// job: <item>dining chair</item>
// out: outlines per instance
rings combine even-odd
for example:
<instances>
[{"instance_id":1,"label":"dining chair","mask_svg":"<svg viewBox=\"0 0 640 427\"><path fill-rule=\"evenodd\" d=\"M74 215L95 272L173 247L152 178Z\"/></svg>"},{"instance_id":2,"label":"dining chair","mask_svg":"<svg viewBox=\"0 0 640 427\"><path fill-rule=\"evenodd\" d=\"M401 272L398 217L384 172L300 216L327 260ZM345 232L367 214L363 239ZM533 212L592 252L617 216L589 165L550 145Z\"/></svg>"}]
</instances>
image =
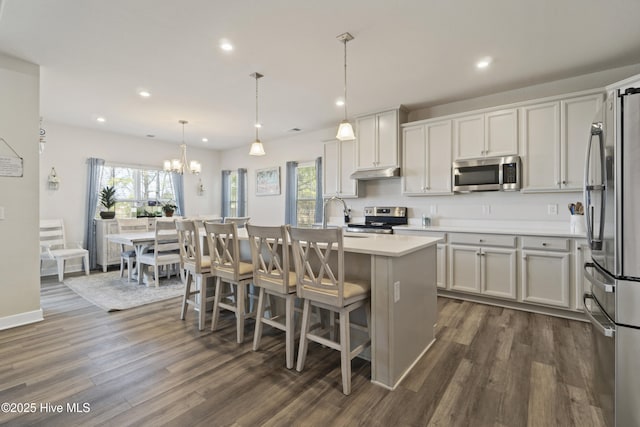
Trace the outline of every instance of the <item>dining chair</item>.
<instances>
[{"instance_id":1,"label":"dining chair","mask_svg":"<svg viewBox=\"0 0 640 427\"><path fill-rule=\"evenodd\" d=\"M161 220L163 221L156 221L155 228L154 251L145 253L139 255L137 261L140 267L138 277L138 283L141 284L144 276L145 265L149 267L153 266L155 287L159 287L159 267L164 266L167 272L167 277L170 278L171 274L171 267L180 264L180 256L178 238L175 222L173 221Z\"/></svg>"},{"instance_id":2,"label":"dining chair","mask_svg":"<svg viewBox=\"0 0 640 427\"><path fill-rule=\"evenodd\" d=\"M294 321L296 293L296 279L295 272L290 270L289 242L287 226L266 227L246 224L252 256L253 272L253 284L259 288L259 294L256 312L253 351L259 350L262 335L263 323L285 332L286 363L287 369L292 369L294 365L294 342L295 338ZM265 300L270 296L284 299L285 305L285 315L281 322L281 315L274 316L275 312L274 304L270 304L270 317L265 316Z\"/></svg>"},{"instance_id":3,"label":"dining chair","mask_svg":"<svg viewBox=\"0 0 640 427\"><path fill-rule=\"evenodd\" d=\"M46 260L55 260L57 264L58 279L61 283L64 278L65 261L73 259L82 259L86 276L90 274L89 265L89 251L85 249L78 242L75 248L70 247L66 241L64 223L62 219L53 219L51 220L40 220L39 237L40 235L40 265L42 269L42 262Z\"/></svg>"},{"instance_id":4,"label":"dining chair","mask_svg":"<svg viewBox=\"0 0 640 427\"><path fill-rule=\"evenodd\" d=\"M238 228L244 228L249 221L250 221L250 217L224 217L223 219L223 223L236 223L238 226Z\"/></svg>"},{"instance_id":5,"label":"dining chair","mask_svg":"<svg viewBox=\"0 0 640 427\"><path fill-rule=\"evenodd\" d=\"M147 232L149 221L145 218L117 218L116 221L119 234L126 233L138 233ZM136 259L136 253L133 247L122 244L120 246L121 253L120 256L120 278L124 276L125 263L126 265L128 277L128 281L132 281L132 276L133 264Z\"/></svg>"},{"instance_id":6,"label":"dining chair","mask_svg":"<svg viewBox=\"0 0 640 427\"><path fill-rule=\"evenodd\" d=\"M366 314L366 330L369 337L370 313L370 282L345 281L343 234L342 229L306 229L293 227L289 230L292 243L292 250L296 274L297 296L304 299L301 332L296 371L302 371L308 348L308 341L313 341L333 349L340 351L343 393L348 396L351 391L351 360L362 352L369 343L370 339L351 350L351 328L350 315L357 308L364 307ZM338 313L340 330L338 342L324 336L332 331L320 327L310 328L311 306L329 310L333 318Z\"/></svg>"},{"instance_id":7,"label":"dining chair","mask_svg":"<svg viewBox=\"0 0 640 427\"><path fill-rule=\"evenodd\" d=\"M211 330L216 330L218 325L220 309L224 309L234 312L236 316L237 342L241 344L244 340L244 328L245 318L250 317L252 313L246 313L247 286L253 281L253 264L240 260L240 250L238 238L238 227L235 222L219 224L205 221L204 225L207 238L213 273L216 278L216 285ZM223 293L222 284L227 282L230 292Z\"/></svg>"},{"instance_id":8,"label":"dining chair","mask_svg":"<svg viewBox=\"0 0 640 427\"><path fill-rule=\"evenodd\" d=\"M202 246L198 223L195 221L176 221L176 228L178 235L180 250L180 260L181 270L185 271L186 277L186 282L181 311L180 319L185 320L188 305L194 305L194 310L198 312L198 330L204 330L207 303L214 300L213 296L207 297L207 279L213 276L210 257L204 254ZM191 289L195 278L195 289Z\"/></svg>"}]
</instances>

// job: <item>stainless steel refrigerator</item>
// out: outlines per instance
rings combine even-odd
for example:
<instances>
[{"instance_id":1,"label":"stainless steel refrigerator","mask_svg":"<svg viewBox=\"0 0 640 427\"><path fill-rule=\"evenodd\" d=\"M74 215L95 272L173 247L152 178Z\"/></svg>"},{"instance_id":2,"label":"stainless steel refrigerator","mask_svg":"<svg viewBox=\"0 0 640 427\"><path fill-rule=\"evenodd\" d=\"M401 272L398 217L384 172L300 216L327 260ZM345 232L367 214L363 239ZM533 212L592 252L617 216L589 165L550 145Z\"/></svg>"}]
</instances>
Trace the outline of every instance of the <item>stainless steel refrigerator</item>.
<instances>
[{"instance_id":1,"label":"stainless steel refrigerator","mask_svg":"<svg viewBox=\"0 0 640 427\"><path fill-rule=\"evenodd\" d=\"M591 251L591 258L584 266L584 275L591 284L591 290L584 294L585 312L592 322L593 350L593 371L596 396L608 427L640 426L640 84L611 91L591 128L591 137L586 154L584 197L586 209L587 237Z\"/></svg>"}]
</instances>

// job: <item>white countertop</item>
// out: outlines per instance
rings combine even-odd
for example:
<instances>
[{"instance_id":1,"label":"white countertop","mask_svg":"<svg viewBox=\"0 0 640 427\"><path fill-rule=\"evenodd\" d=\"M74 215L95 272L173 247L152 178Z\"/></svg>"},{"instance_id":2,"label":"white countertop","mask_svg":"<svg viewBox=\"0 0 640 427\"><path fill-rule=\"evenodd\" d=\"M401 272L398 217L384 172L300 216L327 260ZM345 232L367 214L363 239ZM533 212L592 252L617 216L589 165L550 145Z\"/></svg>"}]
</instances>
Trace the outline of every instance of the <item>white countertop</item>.
<instances>
[{"instance_id":1,"label":"white countertop","mask_svg":"<svg viewBox=\"0 0 640 427\"><path fill-rule=\"evenodd\" d=\"M436 245L441 239L433 237L401 235L395 234L354 233L345 232L344 235L344 248L345 252L359 253L395 257L399 257L430 246Z\"/></svg>"},{"instance_id":2,"label":"white countertop","mask_svg":"<svg viewBox=\"0 0 640 427\"><path fill-rule=\"evenodd\" d=\"M510 226L506 228L475 226L434 226L424 227L420 225L404 225L393 227L394 229L412 231L445 232L474 233L520 235L560 237L579 238L586 238L585 233L571 233L568 226L566 230L558 228L528 227L525 226L519 227Z\"/></svg>"}]
</instances>

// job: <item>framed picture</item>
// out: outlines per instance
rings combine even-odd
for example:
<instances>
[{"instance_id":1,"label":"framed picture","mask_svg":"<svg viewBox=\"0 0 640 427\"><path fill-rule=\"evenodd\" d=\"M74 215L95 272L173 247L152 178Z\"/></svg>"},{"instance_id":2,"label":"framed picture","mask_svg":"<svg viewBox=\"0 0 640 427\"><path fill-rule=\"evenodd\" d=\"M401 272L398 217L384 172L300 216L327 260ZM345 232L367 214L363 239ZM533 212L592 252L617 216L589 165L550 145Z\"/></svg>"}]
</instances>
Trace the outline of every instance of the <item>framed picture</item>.
<instances>
[{"instance_id":1,"label":"framed picture","mask_svg":"<svg viewBox=\"0 0 640 427\"><path fill-rule=\"evenodd\" d=\"M276 195L280 194L280 167L272 167L270 168L260 169L256 170L256 196Z\"/></svg>"}]
</instances>

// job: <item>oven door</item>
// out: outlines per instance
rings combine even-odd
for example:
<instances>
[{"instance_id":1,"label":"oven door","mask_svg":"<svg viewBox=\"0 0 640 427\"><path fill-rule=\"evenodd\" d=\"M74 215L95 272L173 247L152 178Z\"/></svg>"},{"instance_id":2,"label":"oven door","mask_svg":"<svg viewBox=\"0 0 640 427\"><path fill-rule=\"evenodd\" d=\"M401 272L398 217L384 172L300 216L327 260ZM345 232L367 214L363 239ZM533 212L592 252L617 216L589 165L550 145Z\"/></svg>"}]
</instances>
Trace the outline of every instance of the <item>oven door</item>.
<instances>
[{"instance_id":1,"label":"oven door","mask_svg":"<svg viewBox=\"0 0 640 427\"><path fill-rule=\"evenodd\" d=\"M585 313L591 322L592 326L592 371L595 396L599 407L601 408L606 427L615 427L615 395L616 365L615 361L616 353L616 326L611 319L607 316L595 297L589 293L585 293L583 299Z\"/></svg>"}]
</instances>

